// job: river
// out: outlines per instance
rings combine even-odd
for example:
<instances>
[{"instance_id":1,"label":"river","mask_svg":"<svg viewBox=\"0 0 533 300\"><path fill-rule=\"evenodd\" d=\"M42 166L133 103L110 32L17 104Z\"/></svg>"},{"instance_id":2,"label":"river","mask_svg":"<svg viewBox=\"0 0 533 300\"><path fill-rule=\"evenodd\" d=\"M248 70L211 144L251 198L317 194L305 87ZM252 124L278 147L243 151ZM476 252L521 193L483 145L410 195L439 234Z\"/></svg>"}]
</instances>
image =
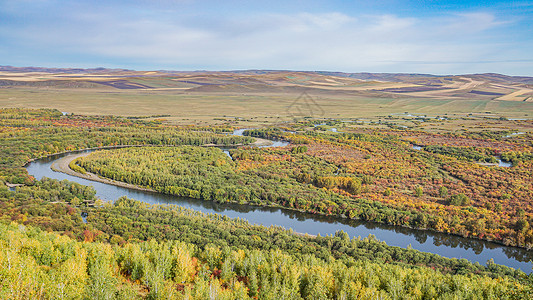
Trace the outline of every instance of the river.
<instances>
[{"instance_id":1,"label":"river","mask_svg":"<svg viewBox=\"0 0 533 300\"><path fill-rule=\"evenodd\" d=\"M418 230L339 218L314 215L281 208L270 208L227 203L223 204L195 199L167 195L151 192L135 190L99 182L95 182L51 170L52 163L57 159L82 152L89 152L95 150L88 150L56 155L40 159L30 163L26 167L29 173L37 179L45 177L61 180L65 179L94 187L98 198L109 201L113 201L124 196L152 204L174 204L206 213L215 213L225 215L232 218L247 219L250 223L268 226L275 225L290 228L299 233L307 233L313 235L331 235L340 229L346 232L352 237L366 237L371 234L390 245L405 248L410 247L424 252L428 252L451 258L462 258L485 265L488 260L492 258L496 263L519 269L527 273L532 271L533 252L522 248L510 247L491 242L423 230ZM286 142L276 141L271 146L286 146ZM242 134L241 131L234 134Z\"/></svg>"}]
</instances>

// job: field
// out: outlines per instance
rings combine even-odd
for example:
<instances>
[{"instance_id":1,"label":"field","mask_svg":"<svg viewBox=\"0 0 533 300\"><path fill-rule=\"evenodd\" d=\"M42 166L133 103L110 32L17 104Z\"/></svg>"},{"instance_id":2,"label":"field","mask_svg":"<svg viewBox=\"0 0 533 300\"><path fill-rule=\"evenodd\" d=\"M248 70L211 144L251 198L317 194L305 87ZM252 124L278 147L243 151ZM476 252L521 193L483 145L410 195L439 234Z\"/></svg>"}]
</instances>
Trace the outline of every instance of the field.
<instances>
[{"instance_id":1,"label":"field","mask_svg":"<svg viewBox=\"0 0 533 300\"><path fill-rule=\"evenodd\" d=\"M415 115L462 117L470 114L500 118L529 118L533 113L533 95L529 89L533 83L533 79L520 77L506 77L487 74L462 76L420 76L381 74L357 74L305 72L200 72L178 73L115 71L106 70L82 73L70 73L65 70L42 72L23 72L19 70L3 71L0 76L0 107L55 108L69 113L93 115L150 116L163 115L167 122L177 124L201 123L218 124L230 121L244 126L277 123L305 117L347 119L365 119L378 120L393 114L409 113ZM302 93L309 96L309 100L302 102ZM301 110L294 110L295 105L300 105Z\"/></svg>"}]
</instances>

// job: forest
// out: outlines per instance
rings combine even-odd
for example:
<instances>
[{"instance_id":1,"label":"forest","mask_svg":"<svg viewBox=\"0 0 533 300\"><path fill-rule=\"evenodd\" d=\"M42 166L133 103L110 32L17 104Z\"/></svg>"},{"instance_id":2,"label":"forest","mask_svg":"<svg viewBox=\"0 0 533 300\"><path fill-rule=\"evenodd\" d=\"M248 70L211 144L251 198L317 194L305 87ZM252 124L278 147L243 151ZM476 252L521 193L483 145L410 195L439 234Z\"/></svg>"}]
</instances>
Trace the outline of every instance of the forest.
<instances>
[{"instance_id":1,"label":"forest","mask_svg":"<svg viewBox=\"0 0 533 300\"><path fill-rule=\"evenodd\" d=\"M513 144L506 141L481 141L489 144L484 147L475 146L476 139L456 139L461 142L473 144L463 146L453 145L441 146L433 144L424 145L423 150L415 150L410 143L412 132L379 132L327 134L315 131L289 134L278 130L252 130L249 135L289 140L294 144L283 148L258 148L242 147L232 150L230 158L219 149L194 147L129 148L99 151L77 160L76 164L84 170L112 179L154 189L162 193L211 201L284 207L316 214L330 215L377 222L392 225L426 229L489 240L529 248L533 247L533 208L530 202L533 195L531 144ZM505 159L513 160L512 168L497 167L483 164L495 161L498 153Z\"/></svg>"},{"instance_id":2,"label":"forest","mask_svg":"<svg viewBox=\"0 0 533 300\"><path fill-rule=\"evenodd\" d=\"M289 140L291 145L280 148L239 147L230 151L231 158L219 149L200 145L240 145L252 143L253 138L225 135L232 127L173 126L155 122L115 117L64 116L57 110L3 109L0 114L0 299L401 299L529 299L533 293L533 275L489 262L485 266L462 259L451 259L415 250L389 246L372 237L352 238L340 230L333 236L311 236L298 234L282 228L253 225L244 220L205 214L173 205L151 205L123 197L113 202L104 202L96 197L94 189L73 182L48 179L34 180L23 167L26 162L46 155L79 149L124 145L155 145L159 146L100 150L76 161L78 169L174 195L181 195L211 201L286 207L312 213L361 219L401 226L424 228L529 247L532 243L531 172L531 138L522 136L511 139L463 136L396 130L360 130L356 132L334 134L313 129L312 124L294 124L293 130L270 129L247 131L249 135ZM496 156L513 163L511 169L482 164ZM413 150L412 145L422 145L422 150ZM22 185L8 188L7 183Z\"/></svg>"},{"instance_id":3,"label":"forest","mask_svg":"<svg viewBox=\"0 0 533 300\"><path fill-rule=\"evenodd\" d=\"M282 228L251 225L243 220L204 214L176 206L153 206L127 198L95 207L74 204L95 198L89 189L82 189L75 183L45 179L43 184L10 191L6 187L0 188L0 197L2 201L0 224L0 297L7 299L41 298L46 299L133 299L137 298L156 299L273 299L279 297L287 299L413 299L487 298L520 299L530 297L533 291L532 276L516 270L490 263L486 266L471 263L466 260L450 259L414 250L388 246L373 238L351 239L343 232L324 237L300 236ZM79 211L88 212L87 223L82 222ZM59 198L64 202L53 201Z\"/></svg>"},{"instance_id":4,"label":"forest","mask_svg":"<svg viewBox=\"0 0 533 300\"><path fill-rule=\"evenodd\" d=\"M108 147L123 145L234 145L251 143L251 138L221 134L231 132L231 128L223 127L208 127L192 128L188 126L165 126L157 122L146 122L111 116L97 117L75 116L77 115L64 116L58 110L2 109L0 113L0 137L2 141L2 148L0 148L0 175L7 176L6 180L11 183L28 183L32 180L22 167L29 160L57 153L89 148Z\"/></svg>"}]
</instances>

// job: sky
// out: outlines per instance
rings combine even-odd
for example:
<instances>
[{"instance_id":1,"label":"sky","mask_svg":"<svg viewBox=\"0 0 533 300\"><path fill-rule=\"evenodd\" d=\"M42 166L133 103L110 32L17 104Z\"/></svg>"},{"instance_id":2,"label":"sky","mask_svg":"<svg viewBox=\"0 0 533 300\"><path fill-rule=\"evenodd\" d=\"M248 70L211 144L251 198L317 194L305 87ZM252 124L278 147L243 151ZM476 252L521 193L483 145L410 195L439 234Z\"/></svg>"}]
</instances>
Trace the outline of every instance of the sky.
<instances>
[{"instance_id":1,"label":"sky","mask_svg":"<svg viewBox=\"0 0 533 300\"><path fill-rule=\"evenodd\" d=\"M442 74L500 73L510 75L533 76L533 1L409 1L384 0L364 1L317 1L162 0L94 0L90 1L62 0L0 0L0 65L54 67L92 68L98 67L143 70L231 70L257 69L316 71L416 73Z\"/></svg>"}]
</instances>

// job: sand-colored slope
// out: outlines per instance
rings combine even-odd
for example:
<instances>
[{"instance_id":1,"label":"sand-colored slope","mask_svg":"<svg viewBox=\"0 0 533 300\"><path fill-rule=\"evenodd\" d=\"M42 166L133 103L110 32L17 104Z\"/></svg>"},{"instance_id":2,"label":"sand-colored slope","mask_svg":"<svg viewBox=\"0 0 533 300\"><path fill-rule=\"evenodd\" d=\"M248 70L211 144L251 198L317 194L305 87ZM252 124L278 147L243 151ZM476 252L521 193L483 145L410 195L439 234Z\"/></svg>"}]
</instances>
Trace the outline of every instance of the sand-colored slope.
<instances>
[{"instance_id":1,"label":"sand-colored slope","mask_svg":"<svg viewBox=\"0 0 533 300\"><path fill-rule=\"evenodd\" d=\"M497 98L497 100L512 101L531 101L531 99L533 95L533 90L531 89L526 88L522 88L517 91L511 93Z\"/></svg>"}]
</instances>

